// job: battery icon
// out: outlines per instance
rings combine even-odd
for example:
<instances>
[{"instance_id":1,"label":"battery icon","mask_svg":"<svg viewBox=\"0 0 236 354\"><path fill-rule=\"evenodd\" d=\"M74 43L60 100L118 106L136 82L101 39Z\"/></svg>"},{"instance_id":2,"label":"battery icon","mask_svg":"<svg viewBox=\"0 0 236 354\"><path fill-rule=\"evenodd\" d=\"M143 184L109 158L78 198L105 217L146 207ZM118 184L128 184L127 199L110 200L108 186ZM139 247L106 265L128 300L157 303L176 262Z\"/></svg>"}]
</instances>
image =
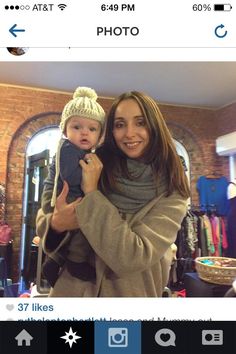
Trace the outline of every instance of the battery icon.
<instances>
[{"instance_id":1,"label":"battery icon","mask_svg":"<svg viewBox=\"0 0 236 354\"><path fill-rule=\"evenodd\" d=\"M214 4L214 11L231 11L232 7L231 4Z\"/></svg>"}]
</instances>

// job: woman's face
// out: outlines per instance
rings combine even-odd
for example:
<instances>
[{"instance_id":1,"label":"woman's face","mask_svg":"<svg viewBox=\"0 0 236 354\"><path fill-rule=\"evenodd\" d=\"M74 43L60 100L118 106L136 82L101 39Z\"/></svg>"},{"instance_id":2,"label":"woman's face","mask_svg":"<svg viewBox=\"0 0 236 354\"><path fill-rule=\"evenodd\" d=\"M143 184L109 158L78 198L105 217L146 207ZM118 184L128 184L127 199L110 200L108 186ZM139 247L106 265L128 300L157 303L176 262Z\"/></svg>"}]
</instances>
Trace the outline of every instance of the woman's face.
<instances>
[{"instance_id":1,"label":"woman's face","mask_svg":"<svg viewBox=\"0 0 236 354\"><path fill-rule=\"evenodd\" d=\"M116 109L114 120L113 135L117 145L123 153L127 155L130 158L136 159L141 157L144 151L149 143L149 134L148 132L145 118L137 102L133 99L126 99L119 103Z\"/></svg>"}]
</instances>

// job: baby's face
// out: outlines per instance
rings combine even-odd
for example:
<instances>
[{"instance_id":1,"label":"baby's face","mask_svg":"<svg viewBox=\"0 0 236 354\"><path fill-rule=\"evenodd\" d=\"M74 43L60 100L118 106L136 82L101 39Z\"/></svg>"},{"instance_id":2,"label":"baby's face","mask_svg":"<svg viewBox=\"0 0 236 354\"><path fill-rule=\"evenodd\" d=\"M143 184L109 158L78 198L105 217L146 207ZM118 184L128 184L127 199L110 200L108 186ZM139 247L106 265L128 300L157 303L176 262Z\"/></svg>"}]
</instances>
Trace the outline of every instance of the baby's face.
<instances>
[{"instance_id":1,"label":"baby's face","mask_svg":"<svg viewBox=\"0 0 236 354\"><path fill-rule=\"evenodd\" d=\"M75 116L70 118L66 125L66 137L75 145L84 150L88 150L96 146L98 142L101 132L101 126L99 122L92 119L84 118L79 116Z\"/></svg>"}]
</instances>

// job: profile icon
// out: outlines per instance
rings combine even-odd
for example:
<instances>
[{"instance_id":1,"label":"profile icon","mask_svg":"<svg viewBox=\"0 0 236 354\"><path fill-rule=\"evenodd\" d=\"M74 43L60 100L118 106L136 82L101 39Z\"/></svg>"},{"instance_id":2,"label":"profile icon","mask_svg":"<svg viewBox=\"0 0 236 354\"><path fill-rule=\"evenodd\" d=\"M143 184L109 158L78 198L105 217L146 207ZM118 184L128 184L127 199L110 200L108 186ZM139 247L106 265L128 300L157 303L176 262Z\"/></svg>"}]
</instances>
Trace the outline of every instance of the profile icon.
<instances>
[{"instance_id":1,"label":"profile icon","mask_svg":"<svg viewBox=\"0 0 236 354\"><path fill-rule=\"evenodd\" d=\"M24 55L28 50L30 48L20 47L7 47L8 52L13 55L18 56Z\"/></svg>"}]
</instances>

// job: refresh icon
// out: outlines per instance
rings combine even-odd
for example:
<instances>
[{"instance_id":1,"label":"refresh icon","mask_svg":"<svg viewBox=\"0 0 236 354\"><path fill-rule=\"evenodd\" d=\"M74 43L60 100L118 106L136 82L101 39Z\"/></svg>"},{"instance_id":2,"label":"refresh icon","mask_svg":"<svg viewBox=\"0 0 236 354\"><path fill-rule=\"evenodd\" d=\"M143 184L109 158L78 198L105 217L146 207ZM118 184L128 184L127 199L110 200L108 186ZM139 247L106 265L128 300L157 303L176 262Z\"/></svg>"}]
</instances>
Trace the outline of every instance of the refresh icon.
<instances>
[{"instance_id":1,"label":"refresh icon","mask_svg":"<svg viewBox=\"0 0 236 354\"><path fill-rule=\"evenodd\" d=\"M225 26L222 24L220 25L218 25L215 29L215 35L219 38L223 38L227 35L228 31L227 30L223 30Z\"/></svg>"}]
</instances>

